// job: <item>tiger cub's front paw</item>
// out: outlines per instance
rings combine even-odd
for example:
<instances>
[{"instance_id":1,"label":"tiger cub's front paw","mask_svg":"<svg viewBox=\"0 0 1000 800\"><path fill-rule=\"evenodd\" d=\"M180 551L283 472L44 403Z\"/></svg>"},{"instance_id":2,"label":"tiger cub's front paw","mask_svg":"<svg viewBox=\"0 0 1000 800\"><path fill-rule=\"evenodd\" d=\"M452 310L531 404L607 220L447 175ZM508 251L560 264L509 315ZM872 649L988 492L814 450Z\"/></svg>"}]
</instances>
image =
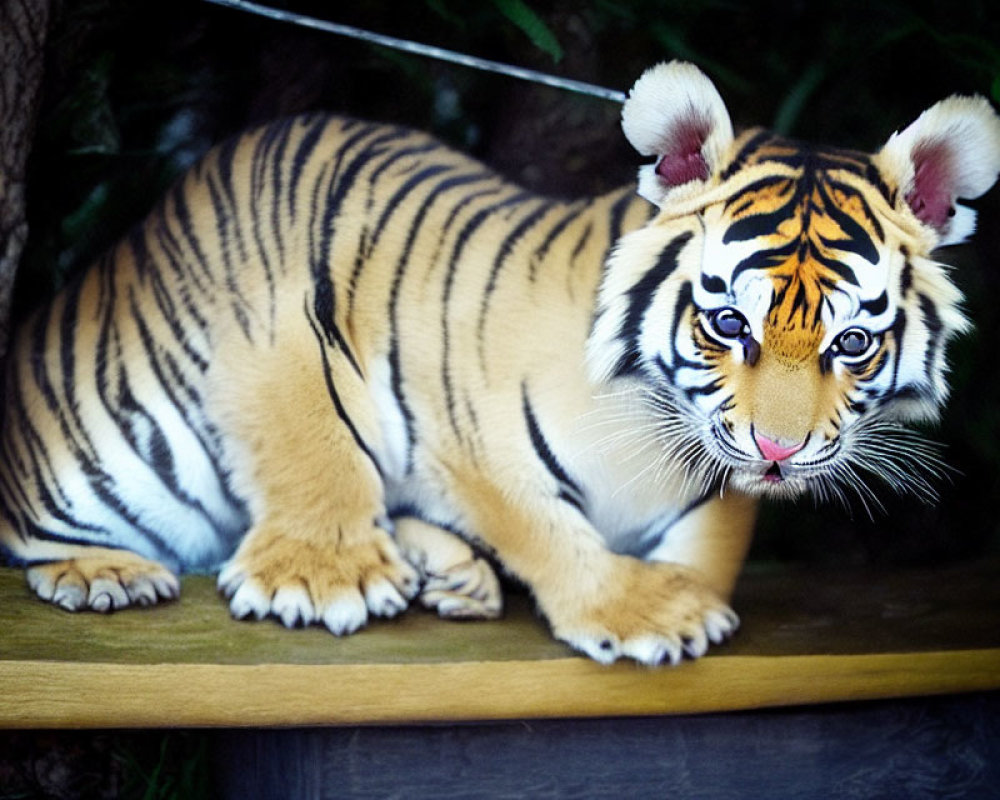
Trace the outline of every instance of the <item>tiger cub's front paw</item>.
<instances>
[{"instance_id":1,"label":"tiger cub's front paw","mask_svg":"<svg viewBox=\"0 0 1000 800\"><path fill-rule=\"evenodd\" d=\"M354 532L348 537L343 532L328 544L319 545L263 529L251 531L233 557L222 569L218 578L219 589L229 598L231 615L238 619L276 616L287 628L321 622L336 636L352 633L365 624L369 616L392 617L405 609L420 587L417 573L401 556L394 542L384 530L372 525L368 529Z\"/></svg>"},{"instance_id":2,"label":"tiger cub's front paw","mask_svg":"<svg viewBox=\"0 0 1000 800\"><path fill-rule=\"evenodd\" d=\"M34 565L27 569L28 586L41 598L69 611L90 610L105 613L136 605L149 606L164 600L175 600L180 594L180 585L176 576L163 565L128 551L99 548L94 547L92 554L65 560Z\"/></svg>"},{"instance_id":3,"label":"tiger cub's front paw","mask_svg":"<svg viewBox=\"0 0 1000 800\"><path fill-rule=\"evenodd\" d=\"M610 663L621 657L628 657L645 664L679 663L683 657L698 658L706 652L710 643L719 644L728 638L739 626L738 617L714 592L702 584L690 570L675 564L643 562L625 557L616 557L615 566L595 596L584 597L571 590L562 592L559 603L543 607L556 637L601 663Z\"/></svg>"}]
</instances>

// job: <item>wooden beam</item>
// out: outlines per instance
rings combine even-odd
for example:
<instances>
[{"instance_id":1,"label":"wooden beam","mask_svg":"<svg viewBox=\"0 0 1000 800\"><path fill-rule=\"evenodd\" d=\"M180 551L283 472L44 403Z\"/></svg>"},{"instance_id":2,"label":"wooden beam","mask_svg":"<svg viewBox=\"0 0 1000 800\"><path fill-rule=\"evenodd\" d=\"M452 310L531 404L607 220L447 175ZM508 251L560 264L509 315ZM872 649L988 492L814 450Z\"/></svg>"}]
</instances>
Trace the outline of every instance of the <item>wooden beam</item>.
<instances>
[{"instance_id":1,"label":"wooden beam","mask_svg":"<svg viewBox=\"0 0 1000 800\"><path fill-rule=\"evenodd\" d=\"M689 713L997 689L1000 679L1000 564L992 561L936 569L854 572L752 568L743 578L735 601L745 624L735 639L700 661L653 670L625 662L606 668L579 657L551 639L523 596L511 596L503 621L454 624L414 610L392 621L377 621L358 635L337 639L317 628L289 631L272 622L232 622L209 577L187 577L180 603L110 615L69 614L34 600L17 570L0 570L0 728L307 725Z\"/></svg>"}]
</instances>

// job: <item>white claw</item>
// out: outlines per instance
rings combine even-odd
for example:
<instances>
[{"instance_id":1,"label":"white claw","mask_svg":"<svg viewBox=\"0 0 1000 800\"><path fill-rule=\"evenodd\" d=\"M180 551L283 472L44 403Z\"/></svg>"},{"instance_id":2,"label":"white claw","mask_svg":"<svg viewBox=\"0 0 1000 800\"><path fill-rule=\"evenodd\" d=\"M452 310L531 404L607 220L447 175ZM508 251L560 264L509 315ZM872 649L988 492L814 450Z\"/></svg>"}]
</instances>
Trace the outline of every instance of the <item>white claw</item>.
<instances>
[{"instance_id":1,"label":"white claw","mask_svg":"<svg viewBox=\"0 0 1000 800\"><path fill-rule=\"evenodd\" d=\"M51 598L52 602L66 610L73 611L77 611L84 607L87 602L82 589L75 585L60 584L52 590Z\"/></svg>"},{"instance_id":2,"label":"white claw","mask_svg":"<svg viewBox=\"0 0 1000 800\"><path fill-rule=\"evenodd\" d=\"M386 578L369 585L365 589L365 599L368 610L374 615L384 617L392 617L405 610L408 604L397 588Z\"/></svg>"},{"instance_id":3,"label":"white claw","mask_svg":"<svg viewBox=\"0 0 1000 800\"><path fill-rule=\"evenodd\" d=\"M368 614L365 602L361 595L356 593L347 593L329 605L323 615L323 623L332 633L339 636L352 633L357 630L367 622Z\"/></svg>"},{"instance_id":4,"label":"white claw","mask_svg":"<svg viewBox=\"0 0 1000 800\"><path fill-rule=\"evenodd\" d=\"M684 654L691 658L700 658L707 652L708 646L708 640L707 631L701 630L687 640L684 645Z\"/></svg>"},{"instance_id":5,"label":"white claw","mask_svg":"<svg viewBox=\"0 0 1000 800\"><path fill-rule=\"evenodd\" d=\"M705 616L704 622L706 635L711 643L716 644L720 644L725 640L729 626L725 617L720 612L708 612Z\"/></svg>"},{"instance_id":6,"label":"white claw","mask_svg":"<svg viewBox=\"0 0 1000 800\"><path fill-rule=\"evenodd\" d=\"M266 615L269 604L259 591L251 582L247 581L239 585L232 595L230 602L230 611L232 616L237 619L245 619L249 617L260 620Z\"/></svg>"},{"instance_id":7,"label":"white claw","mask_svg":"<svg viewBox=\"0 0 1000 800\"><path fill-rule=\"evenodd\" d=\"M301 625L309 625L315 620L315 614L309 593L302 587L282 587L276 591L271 602L271 612L278 616L285 627L292 628Z\"/></svg>"}]
</instances>

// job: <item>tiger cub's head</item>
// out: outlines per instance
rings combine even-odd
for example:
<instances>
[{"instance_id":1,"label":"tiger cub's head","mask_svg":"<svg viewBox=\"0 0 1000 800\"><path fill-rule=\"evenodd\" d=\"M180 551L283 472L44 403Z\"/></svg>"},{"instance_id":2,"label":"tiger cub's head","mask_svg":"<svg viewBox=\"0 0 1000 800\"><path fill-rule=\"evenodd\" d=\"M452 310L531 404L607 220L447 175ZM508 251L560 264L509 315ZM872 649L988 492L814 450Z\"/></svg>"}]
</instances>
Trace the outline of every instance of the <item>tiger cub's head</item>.
<instances>
[{"instance_id":1,"label":"tiger cub's head","mask_svg":"<svg viewBox=\"0 0 1000 800\"><path fill-rule=\"evenodd\" d=\"M932 107L873 154L809 146L757 129L735 137L726 108L711 82L693 66L677 62L651 68L636 82L623 109L623 129L635 148L656 161L640 169L639 192L661 210L646 226L621 238L608 262L588 347L590 374L600 382L630 381L653 414L663 466L680 459L688 476L707 486L724 484L746 492L791 495L808 489L821 497L842 496L845 487L869 497L863 473L876 473L898 488L930 494L927 478L940 466L933 449L899 422L934 418L947 395L944 344L968 325L959 306L962 297L932 253L939 247L961 241L974 230L974 211L961 201L986 193L1000 172L1000 119L983 98L951 97Z\"/></svg>"}]
</instances>

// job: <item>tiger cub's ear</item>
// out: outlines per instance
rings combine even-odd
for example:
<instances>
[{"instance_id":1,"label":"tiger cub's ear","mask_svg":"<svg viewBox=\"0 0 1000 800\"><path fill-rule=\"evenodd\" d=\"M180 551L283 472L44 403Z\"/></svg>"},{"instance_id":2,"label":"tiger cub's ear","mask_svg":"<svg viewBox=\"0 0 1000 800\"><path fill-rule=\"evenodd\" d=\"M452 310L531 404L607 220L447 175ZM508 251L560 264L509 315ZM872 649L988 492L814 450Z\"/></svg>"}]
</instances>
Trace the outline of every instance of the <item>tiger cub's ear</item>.
<instances>
[{"instance_id":1,"label":"tiger cub's ear","mask_svg":"<svg viewBox=\"0 0 1000 800\"><path fill-rule=\"evenodd\" d=\"M936 235L936 247L959 243L973 233L975 225L975 210L955 202L961 199L973 199L985 193L995 182L1000 172L1000 119L985 98L953 96L932 106L907 128L892 135L876 157L876 162L883 175L898 187L898 204L902 208L904 203L920 222Z\"/></svg>"},{"instance_id":2,"label":"tiger cub's ear","mask_svg":"<svg viewBox=\"0 0 1000 800\"><path fill-rule=\"evenodd\" d=\"M676 61L657 65L647 70L632 87L622 111L622 125L625 135L636 150L644 156L656 156L656 163L639 168L638 194L662 208L666 202L693 194L721 169L724 158L733 140L732 124L722 99L710 80L692 64Z\"/></svg>"}]
</instances>

